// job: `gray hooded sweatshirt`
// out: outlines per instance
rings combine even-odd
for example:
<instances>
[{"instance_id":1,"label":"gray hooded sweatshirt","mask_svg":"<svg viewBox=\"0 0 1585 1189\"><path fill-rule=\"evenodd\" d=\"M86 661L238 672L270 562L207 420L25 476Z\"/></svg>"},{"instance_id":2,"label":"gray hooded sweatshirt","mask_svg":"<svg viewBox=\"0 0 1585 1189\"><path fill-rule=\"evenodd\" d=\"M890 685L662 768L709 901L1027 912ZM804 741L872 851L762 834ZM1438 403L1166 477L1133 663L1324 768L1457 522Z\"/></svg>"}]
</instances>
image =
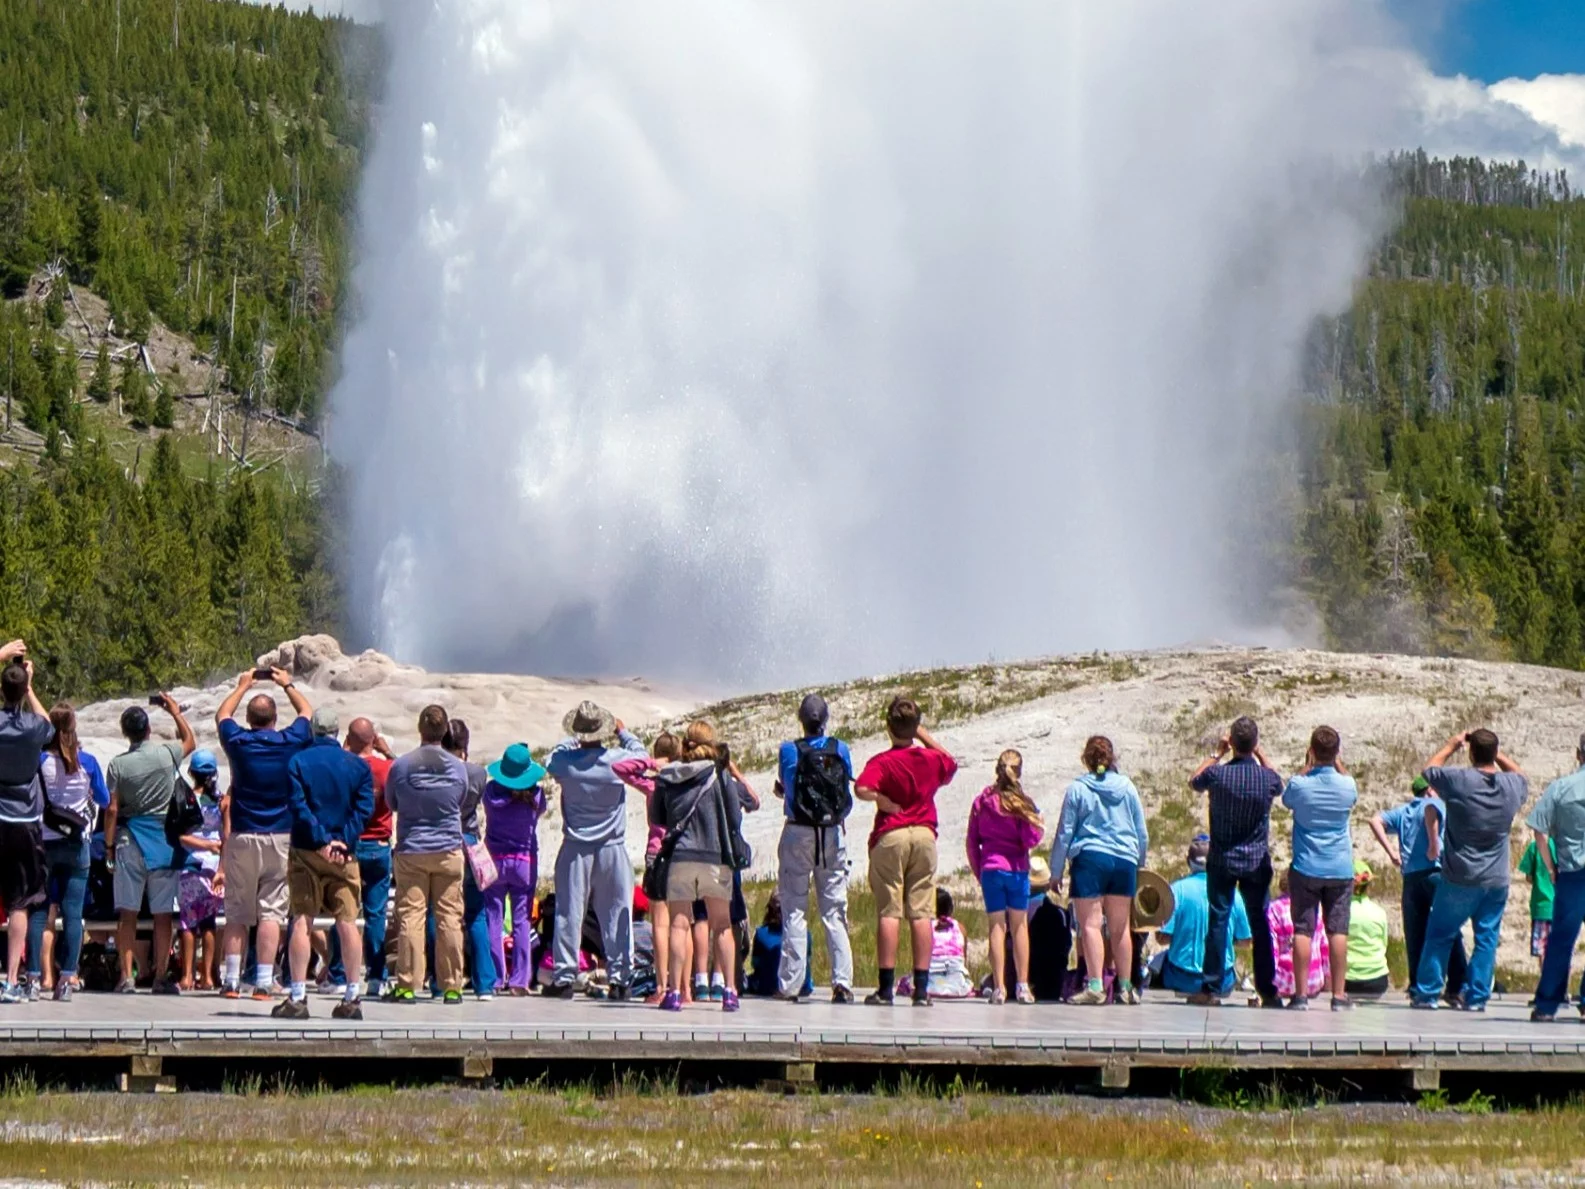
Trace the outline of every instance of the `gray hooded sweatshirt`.
<instances>
[{"instance_id":1,"label":"gray hooded sweatshirt","mask_svg":"<svg viewBox=\"0 0 1585 1189\"><path fill-rule=\"evenodd\" d=\"M717 767L712 760L670 764L655 775L656 794L649 802L649 823L672 829L688 815L690 809L698 799L698 807L677 839L672 856L674 862L693 862L731 866L733 859L730 838L741 837L741 815L746 796L741 784L726 772L717 780Z\"/></svg>"}]
</instances>

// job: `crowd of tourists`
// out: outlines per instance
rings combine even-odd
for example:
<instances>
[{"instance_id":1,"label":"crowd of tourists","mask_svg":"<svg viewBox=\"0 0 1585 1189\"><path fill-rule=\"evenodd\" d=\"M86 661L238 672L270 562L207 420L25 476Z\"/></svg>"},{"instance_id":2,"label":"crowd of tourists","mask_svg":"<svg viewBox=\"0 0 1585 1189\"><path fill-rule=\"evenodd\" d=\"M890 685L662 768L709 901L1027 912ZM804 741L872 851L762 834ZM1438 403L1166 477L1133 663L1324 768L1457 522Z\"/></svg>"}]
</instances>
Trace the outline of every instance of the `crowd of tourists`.
<instances>
[{"instance_id":1,"label":"crowd of tourists","mask_svg":"<svg viewBox=\"0 0 1585 1189\"><path fill-rule=\"evenodd\" d=\"M565 737L541 761L521 742L484 767L470 760L468 725L432 704L417 715L418 747L398 757L370 720L314 708L284 669L246 670L214 715L229 781L168 693L121 713L126 749L103 765L81 746L71 704L42 705L23 641L0 646L0 890L8 931L2 1003L71 998L84 984L85 919L114 916L113 990L173 995L200 990L271 1003L278 1018L306 1018L310 981L340 998L331 1015L359 1020L365 995L400 1003L531 994L646 1000L669 1012L703 1000L737 1012L744 990L794 1001L811 995L810 900L823 926L834 1003L853 1003L857 981L848 923L849 821L856 800L876 808L866 846L876 920L873 1006L982 994L993 1003L1137 1004L1147 984L1211 1007L1235 993L1237 951L1250 951L1253 1005L1303 1011L1323 993L1338 1012L1388 991L1387 914L1370 896L1372 870L1354 851L1351 828L1359 793L1332 727L1315 728L1301 769L1284 777L1263 752L1256 722L1240 717L1188 780L1207 799L1209 828L1187 847L1188 874L1171 885L1164 919L1140 922L1141 888L1153 882L1145 809L1109 738L1091 736L1050 827L1025 789L1021 754L1003 751L992 784L972 799L964 849L988 919L989 978L974 984L950 893L938 884L938 795L959 769L908 698L894 698L885 715L889 745L856 772L848 745L830 733L827 703L812 693L798 707L799 736L780 745L771 798L782 814L775 894L751 940L741 878L753 861L741 824L762 802L708 721L658 734L648 747L607 710L587 700L565 716ZM1402 917L1413 1007L1485 1010L1510 883L1510 830L1530 791L1524 774L1485 728L1458 733L1427 760L1407 802L1369 819L1370 829L1402 876ZM1522 860L1533 885L1531 949L1541 963L1532 1019L1551 1020L1568 1000L1569 965L1585 912L1585 736L1574 773L1551 783L1525 819L1535 839ZM562 835L549 892L540 886L538 824L556 797ZM1277 801L1292 815L1292 860L1272 895L1271 815ZM629 794L644 797L649 832L640 876L625 843ZM156 741L149 710L170 718L175 741ZM394 912L395 962L387 968L387 917ZM292 721L279 723L277 693L291 705Z\"/></svg>"}]
</instances>

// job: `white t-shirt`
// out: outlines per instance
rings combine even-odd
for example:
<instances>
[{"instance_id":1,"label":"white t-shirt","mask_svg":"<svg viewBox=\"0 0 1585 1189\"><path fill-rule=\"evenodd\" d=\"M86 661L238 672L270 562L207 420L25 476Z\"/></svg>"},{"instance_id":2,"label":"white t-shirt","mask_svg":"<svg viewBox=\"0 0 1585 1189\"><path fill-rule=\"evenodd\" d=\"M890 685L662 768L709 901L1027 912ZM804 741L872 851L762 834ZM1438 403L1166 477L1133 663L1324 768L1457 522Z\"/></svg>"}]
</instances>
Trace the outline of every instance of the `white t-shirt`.
<instances>
[{"instance_id":1,"label":"white t-shirt","mask_svg":"<svg viewBox=\"0 0 1585 1189\"><path fill-rule=\"evenodd\" d=\"M76 772L67 773L59 757L54 752L44 752L40 769L44 781L45 795L52 805L91 822L94 816L92 781L85 766L79 763ZM42 837L47 841L59 840L64 836L44 824Z\"/></svg>"}]
</instances>

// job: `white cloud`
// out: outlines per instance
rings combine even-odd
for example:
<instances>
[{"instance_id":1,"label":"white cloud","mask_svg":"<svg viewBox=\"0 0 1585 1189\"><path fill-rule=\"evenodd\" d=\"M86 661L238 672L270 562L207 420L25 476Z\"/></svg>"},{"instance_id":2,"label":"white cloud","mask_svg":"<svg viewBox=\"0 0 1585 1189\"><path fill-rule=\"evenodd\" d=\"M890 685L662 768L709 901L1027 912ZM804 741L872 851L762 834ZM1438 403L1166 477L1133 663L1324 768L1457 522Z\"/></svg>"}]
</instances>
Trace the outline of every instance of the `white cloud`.
<instances>
[{"instance_id":1,"label":"white cloud","mask_svg":"<svg viewBox=\"0 0 1585 1189\"><path fill-rule=\"evenodd\" d=\"M1572 147L1585 149L1585 74L1544 74L1532 79L1511 78L1492 84L1488 89L1490 94L1525 111L1537 121L1555 130L1563 141Z\"/></svg>"}]
</instances>

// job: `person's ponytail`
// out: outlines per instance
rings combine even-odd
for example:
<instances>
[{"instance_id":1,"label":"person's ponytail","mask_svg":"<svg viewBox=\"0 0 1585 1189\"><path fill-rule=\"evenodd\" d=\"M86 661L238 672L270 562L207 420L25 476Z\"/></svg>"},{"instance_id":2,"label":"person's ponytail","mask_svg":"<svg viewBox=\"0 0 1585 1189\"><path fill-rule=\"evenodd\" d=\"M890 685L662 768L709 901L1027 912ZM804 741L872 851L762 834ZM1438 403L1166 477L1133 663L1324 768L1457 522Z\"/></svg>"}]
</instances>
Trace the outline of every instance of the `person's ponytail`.
<instances>
[{"instance_id":1,"label":"person's ponytail","mask_svg":"<svg viewBox=\"0 0 1585 1189\"><path fill-rule=\"evenodd\" d=\"M996 786L1000 807L1003 813L1037 826L1042 824L1040 814L1032 799L1024 792L1021 781L1023 757L1016 749L1007 749L998 758L996 770Z\"/></svg>"}]
</instances>

